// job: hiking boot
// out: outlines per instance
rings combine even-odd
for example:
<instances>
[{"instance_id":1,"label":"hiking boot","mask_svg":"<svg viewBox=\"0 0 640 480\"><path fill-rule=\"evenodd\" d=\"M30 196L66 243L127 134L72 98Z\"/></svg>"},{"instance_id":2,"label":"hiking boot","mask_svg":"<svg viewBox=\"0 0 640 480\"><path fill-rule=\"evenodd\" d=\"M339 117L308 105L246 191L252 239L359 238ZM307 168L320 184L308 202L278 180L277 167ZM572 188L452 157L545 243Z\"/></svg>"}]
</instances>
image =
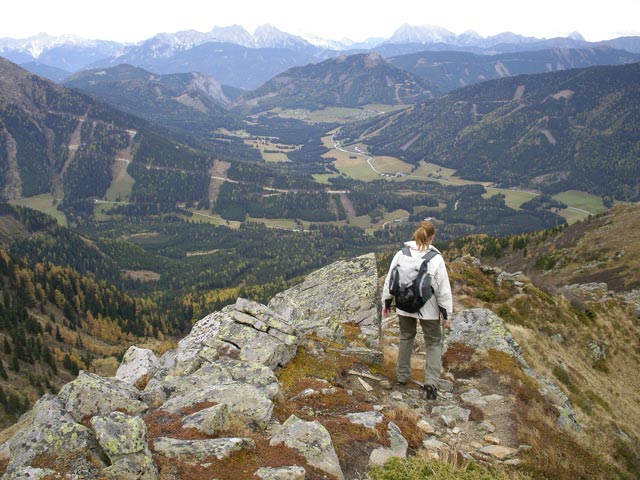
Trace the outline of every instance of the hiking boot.
<instances>
[{"instance_id":1,"label":"hiking boot","mask_svg":"<svg viewBox=\"0 0 640 480\"><path fill-rule=\"evenodd\" d=\"M428 400L436 400L437 398L437 389L435 386L431 385L426 385L422 387L425 392L425 398Z\"/></svg>"}]
</instances>

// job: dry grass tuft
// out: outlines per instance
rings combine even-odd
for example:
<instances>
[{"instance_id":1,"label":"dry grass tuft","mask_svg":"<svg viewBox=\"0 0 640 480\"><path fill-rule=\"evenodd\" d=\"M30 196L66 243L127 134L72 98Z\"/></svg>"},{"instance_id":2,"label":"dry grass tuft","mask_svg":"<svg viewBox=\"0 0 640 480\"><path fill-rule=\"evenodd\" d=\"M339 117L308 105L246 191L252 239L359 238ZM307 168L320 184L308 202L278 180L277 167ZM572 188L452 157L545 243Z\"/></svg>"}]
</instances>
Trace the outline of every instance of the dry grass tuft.
<instances>
[{"instance_id":1,"label":"dry grass tuft","mask_svg":"<svg viewBox=\"0 0 640 480\"><path fill-rule=\"evenodd\" d=\"M389 421L393 421L401 430L411 449L416 450L422 446L422 441L424 434L417 426L420 419L420 416L418 412L407 407L399 406L391 409L385 410L385 416Z\"/></svg>"}]
</instances>

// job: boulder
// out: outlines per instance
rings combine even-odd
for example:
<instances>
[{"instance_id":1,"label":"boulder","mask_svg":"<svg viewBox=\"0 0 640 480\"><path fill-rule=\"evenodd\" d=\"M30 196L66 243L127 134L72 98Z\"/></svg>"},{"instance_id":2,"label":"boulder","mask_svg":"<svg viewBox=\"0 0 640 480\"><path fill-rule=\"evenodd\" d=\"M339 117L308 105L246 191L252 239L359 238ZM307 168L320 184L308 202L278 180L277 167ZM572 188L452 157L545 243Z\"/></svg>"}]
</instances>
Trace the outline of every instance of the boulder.
<instances>
[{"instance_id":1,"label":"boulder","mask_svg":"<svg viewBox=\"0 0 640 480\"><path fill-rule=\"evenodd\" d=\"M154 353L148 349L139 348L135 346L131 346L125 353L122 361L116 373L115 378L133 386L139 381L145 378L150 378L160 367L160 362Z\"/></svg>"},{"instance_id":2,"label":"boulder","mask_svg":"<svg viewBox=\"0 0 640 480\"><path fill-rule=\"evenodd\" d=\"M208 408L206 408L188 416L184 417L182 423L184 428L194 428L208 435L214 435L228 426L230 419L230 407L226 404L219 404Z\"/></svg>"},{"instance_id":3,"label":"boulder","mask_svg":"<svg viewBox=\"0 0 640 480\"><path fill-rule=\"evenodd\" d=\"M277 312L290 324L294 325L300 334L309 334L314 333L323 337L339 341L344 341L344 333L340 323L357 322L365 327L365 318L369 324L378 321L377 309L378 301L377 268L374 254L368 254L349 260L339 261L309 274L302 283L276 295L268 304L271 309ZM375 333L377 337L377 327Z\"/></svg>"},{"instance_id":4,"label":"boulder","mask_svg":"<svg viewBox=\"0 0 640 480\"><path fill-rule=\"evenodd\" d=\"M506 323L491 310L483 308L474 308L465 310L453 316L451 324L451 330L445 341L445 348L454 343L462 343L477 349L487 350L492 349L505 352L514 357L520 357L521 349L507 328Z\"/></svg>"},{"instance_id":5,"label":"boulder","mask_svg":"<svg viewBox=\"0 0 640 480\"><path fill-rule=\"evenodd\" d=\"M86 418L96 415L105 415L117 410L133 414L141 413L147 410L148 406L139 399L139 393L137 389L115 378L107 378L87 372L81 371L77 378L63 387L57 395L65 405L66 411L70 413L76 421L81 421Z\"/></svg>"},{"instance_id":6,"label":"boulder","mask_svg":"<svg viewBox=\"0 0 640 480\"><path fill-rule=\"evenodd\" d=\"M106 416L96 416L91 419L91 424L99 444L111 462L111 465L103 470L104 475L111 479L126 479L155 480L158 476L158 472L147 444L146 425L140 417L130 416L120 412L113 412Z\"/></svg>"},{"instance_id":7,"label":"boulder","mask_svg":"<svg viewBox=\"0 0 640 480\"><path fill-rule=\"evenodd\" d=\"M171 413L179 414L183 410L198 404L205 403L224 404L228 406L230 414L248 424L262 429L266 428L271 419L274 403L257 388L251 385L235 382L228 384L211 385L202 389L189 391L183 395L173 397L166 401L160 408Z\"/></svg>"},{"instance_id":8,"label":"boulder","mask_svg":"<svg viewBox=\"0 0 640 480\"><path fill-rule=\"evenodd\" d=\"M271 446L284 443L288 447L296 450L306 459L308 463L314 467L324 471L340 480L344 480L344 476L329 433L319 422L315 421L311 422L302 420L292 414L285 422L282 426L280 432L273 436L270 441Z\"/></svg>"},{"instance_id":9,"label":"boulder","mask_svg":"<svg viewBox=\"0 0 640 480\"><path fill-rule=\"evenodd\" d=\"M223 358L233 358L263 365L271 369L285 365L297 352L298 338L293 327L277 314L266 306L244 299L238 299L235 305L229 306L204 318L195 324L190 334L180 341L177 348L163 355L161 362L165 368L176 370L185 375L193 372L206 362L214 362Z\"/></svg>"},{"instance_id":10,"label":"boulder","mask_svg":"<svg viewBox=\"0 0 640 480\"><path fill-rule=\"evenodd\" d=\"M47 393L37 401L29 415L31 420L8 441L9 458L5 478L40 478L46 468L33 468L31 464L36 457L50 457L51 461L64 461L69 460L67 467L71 471L78 471L87 472L89 478L98 477L100 469L106 466L102 459L102 453L90 429L76 422L72 415L68 413L62 400Z\"/></svg>"}]
</instances>

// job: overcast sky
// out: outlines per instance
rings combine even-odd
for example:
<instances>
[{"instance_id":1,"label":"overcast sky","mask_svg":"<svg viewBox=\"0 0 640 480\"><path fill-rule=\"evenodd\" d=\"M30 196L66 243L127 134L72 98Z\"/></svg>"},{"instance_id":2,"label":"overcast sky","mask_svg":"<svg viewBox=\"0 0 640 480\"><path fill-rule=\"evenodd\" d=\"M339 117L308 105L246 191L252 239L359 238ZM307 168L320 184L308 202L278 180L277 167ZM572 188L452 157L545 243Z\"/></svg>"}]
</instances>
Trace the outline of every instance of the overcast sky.
<instances>
[{"instance_id":1,"label":"overcast sky","mask_svg":"<svg viewBox=\"0 0 640 480\"><path fill-rule=\"evenodd\" d=\"M543 38L563 36L578 30L589 42L629 35L640 35L640 0L611 0L594 2L586 0L537 0L526 2L507 0L393 0L386 2L371 0L181 0L176 1L156 0L4 0L0 14L0 37L24 38L43 32L54 35L74 34L85 38L137 42L161 32L170 33L192 29L207 33L215 26L243 25L251 34L258 25L270 24L285 32L297 34L304 32L327 39L338 40L345 38L358 41L371 37L390 37L401 24L441 26L457 34L471 29L484 36L510 31L518 34Z\"/></svg>"}]
</instances>

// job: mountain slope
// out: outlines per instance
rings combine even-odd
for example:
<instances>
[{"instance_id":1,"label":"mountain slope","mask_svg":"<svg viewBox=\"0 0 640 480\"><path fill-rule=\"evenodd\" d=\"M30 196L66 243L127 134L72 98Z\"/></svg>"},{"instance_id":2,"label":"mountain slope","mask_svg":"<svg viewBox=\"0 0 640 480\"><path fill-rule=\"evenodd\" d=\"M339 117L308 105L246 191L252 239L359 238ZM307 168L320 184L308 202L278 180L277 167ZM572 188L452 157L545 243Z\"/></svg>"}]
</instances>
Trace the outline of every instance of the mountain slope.
<instances>
[{"instance_id":1,"label":"mountain slope","mask_svg":"<svg viewBox=\"0 0 640 480\"><path fill-rule=\"evenodd\" d=\"M71 90L31 74L8 61L0 59L0 198L12 199L50 193L63 203L58 207L77 218L92 218L95 199L104 199L108 189L118 181L119 173L127 173L129 179L122 194L126 199L144 203L143 209L176 209L176 203L198 201L208 196L209 169L213 157L232 160L253 159L258 155L241 141L209 133L205 142L198 141L193 132L183 134L172 132L160 126L152 126L143 119L128 114L79 92ZM204 146L206 152L191 145Z\"/></svg>"},{"instance_id":2,"label":"mountain slope","mask_svg":"<svg viewBox=\"0 0 640 480\"><path fill-rule=\"evenodd\" d=\"M242 95L235 103L237 109L247 112L262 111L277 107L286 108L306 108L314 110L332 106L355 107L373 103L392 104L413 104L433 98L434 90L431 84L393 66L377 53L346 56L302 67L293 68L275 77L257 89Z\"/></svg>"},{"instance_id":3,"label":"mountain slope","mask_svg":"<svg viewBox=\"0 0 640 480\"><path fill-rule=\"evenodd\" d=\"M494 55L481 55L465 52L425 51L413 54L398 56L388 59L391 63L439 86L442 91L447 91L488 80L524 74L541 73L600 65L617 65L640 61L640 55L603 46L581 49L562 48L547 50L540 50Z\"/></svg>"},{"instance_id":4,"label":"mountain slope","mask_svg":"<svg viewBox=\"0 0 640 480\"><path fill-rule=\"evenodd\" d=\"M459 174L469 179L498 182L506 186L524 186L550 192L576 189L632 201L640 199L640 146L637 141L640 136L640 88L637 79L640 74L640 62L628 65L597 67L536 75L528 75L491 81L457 90L426 104L422 104L389 118L355 126L343 127L342 138L354 141L363 136L373 153L394 155L413 163L425 160L457 169Z\"/></svg>"},{"instance_id":5,"label":"mountain slope","mask_svg":"<svg viewBox=\"0 0 640 480\"><path fill-rule=\"evenodd\" d=\"M190 133L199 133L205 135L220 127L233 129L241 125L241 121L224 107L230 102L224 94L220 85L214 78L196 73L165 75L157 75L139 68L128 65L120 65L112 68L83 71L73 75L64 82L65 86L78 89L90 94L109 104L158 124Z\"/></svg>"}]
</instances>

